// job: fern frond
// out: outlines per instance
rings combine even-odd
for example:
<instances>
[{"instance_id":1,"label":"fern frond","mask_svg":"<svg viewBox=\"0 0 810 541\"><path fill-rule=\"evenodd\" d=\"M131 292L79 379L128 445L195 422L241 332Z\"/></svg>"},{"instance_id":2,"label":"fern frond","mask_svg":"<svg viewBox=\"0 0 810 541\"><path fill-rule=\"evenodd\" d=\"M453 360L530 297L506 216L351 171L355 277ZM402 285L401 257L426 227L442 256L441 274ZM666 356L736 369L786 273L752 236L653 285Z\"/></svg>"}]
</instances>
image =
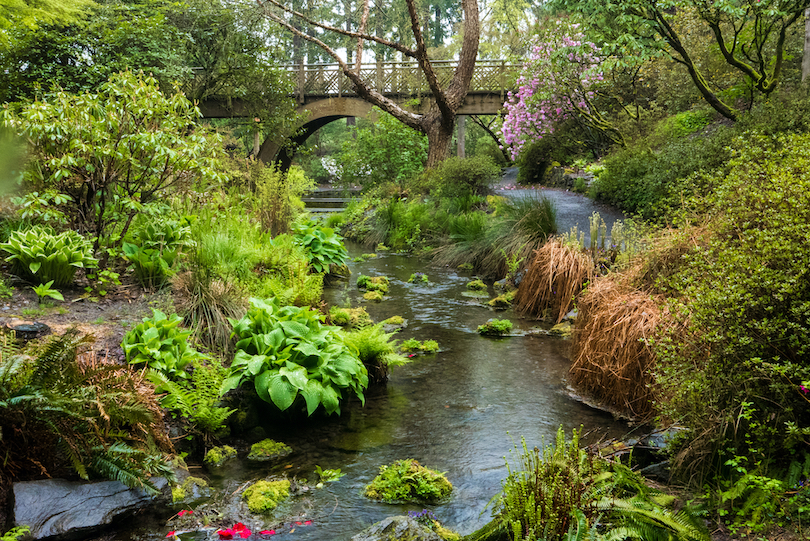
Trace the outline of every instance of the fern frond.
<instances>
[{"instance_id":1,"label":"fern frond","mask_svg":"<svg viewBox=\"0 0 810 541\"><path fill-rule=\"evenodd\" d=\"M92 469L97 473L107 478L118 481L130 488L140 488L151 494L156 494L160 492L151 480L149 479L153 465L153 461L149 460L150 456L146 452L135 449L122 442L116 442L109 447L97 446L91 449L93 454Z\"/></svg>"}]
</instances>

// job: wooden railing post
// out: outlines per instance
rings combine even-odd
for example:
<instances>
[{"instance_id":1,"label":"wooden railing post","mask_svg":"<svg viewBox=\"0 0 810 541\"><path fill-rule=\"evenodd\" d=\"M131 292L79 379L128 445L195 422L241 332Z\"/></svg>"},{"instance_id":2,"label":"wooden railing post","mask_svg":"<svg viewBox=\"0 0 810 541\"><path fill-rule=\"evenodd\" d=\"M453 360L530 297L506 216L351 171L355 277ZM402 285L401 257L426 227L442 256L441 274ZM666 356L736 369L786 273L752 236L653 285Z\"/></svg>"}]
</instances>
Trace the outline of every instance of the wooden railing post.
<instances>
[{"instance_id":1,"label":"wooden railing post","mask_svg":"<svg viewBox=\"0 0 810 541\"><path fill-rule=\"evenodd\" d=\"M298 79L297 83L298 97L298 101L301 105L304 103L305 89L305 67L303 58L300 58L298 66Z\"/></svg>"}]
</instances>

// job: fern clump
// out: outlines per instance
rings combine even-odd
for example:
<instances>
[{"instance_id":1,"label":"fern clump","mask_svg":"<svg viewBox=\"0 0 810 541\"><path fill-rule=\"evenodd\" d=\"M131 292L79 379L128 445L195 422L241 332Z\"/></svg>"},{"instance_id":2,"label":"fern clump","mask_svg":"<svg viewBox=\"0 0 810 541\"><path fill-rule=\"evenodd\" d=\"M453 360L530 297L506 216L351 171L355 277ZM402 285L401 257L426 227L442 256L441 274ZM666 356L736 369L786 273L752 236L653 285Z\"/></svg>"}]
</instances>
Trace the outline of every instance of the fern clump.
<instances>
[{"instance_id":1,"label":"fern clump","mask_svg":"<svg viewBox=\"0 0 810 541\"><path fill-rule=\"evenodd\" d=\"M708 533L693 511L686 509L676 513L668 508L674 498L665 496L646 486L640 476L621 463L610 463L579 447L579 432L574 429L571 441L567 441L560 427L554 445L541 450L537 448L529 450L524 440L518 457L519 467L515 469L507 463L507 477L503 482L503 491L495 506L496 526L508 532L511 541L530 541L539 538L554 540L570 539L574 532L578 532L577 539L584 538L593 528L589 525L599 523L599 533L610 539L664 539L684 541L709 541Z\"/></svg>"},{"instance_id":2,"label":"fern clump","mask_svg":"<svg viewBox=\"0 0 810 541\"><path fill-rule=\"evenodd\" d=\"M169 410L177 412L191 423L193 430L205 436L221 433L226 427L226 420L237 410L220 406L221 398L220 389L228 371L215 359L209 359L206 365L199 360L193 361L193 372L189 381L185 380L174 381L168 378L164 373L153 370L148 373L149 378L161 391L165 393L161 399L161 405Z\"/></svg>"},{"instance_id":3,"label":"fern clump","mask_svg":"<svg viewBox=\"0 0 810 541\"><path fill-rule=\"evenodd\" d=\"M32 475L61 475L65 458L81 478L101 477L119 481L130 487L137 487L153 493L159 492L149 478L157 475L173 479L173 472L157 449L172 452L171 443L162 432L160 409L152 395L142 392L145 387L140 374L116 365L109 365L90 355L81 364L77 360L77 352L89 339L73 329L61 336L53 337L43 345L33 345L27 357L18 354L13 348L0 346L0 438L3 444L4 458L0 473L10 478ZM139 447L132 446L130 442L139 442Z\"/></svg>"},{"instance_id":4,"label":"fern clump","mask_svg":"<svg viewBox=\"0 0 810 541\"><path fill-rule=\"evenodd\" d=\"M356 350L358 357L367 369L370 380L379 382L386 381L390 367L405 364L408 360L396 352L397 340L392 340L393 333L387 333L383 331L383 324L378 324L355 331L344 333L344 342L351 348Z\"/></svg>"},{"instance_id":5,"label":"fern clump","mask_svg":"<svg viewBox=\"0 0 810 541\"><path fill-rule=\"evenodd\" d=\"M262 513L273 510L278 506L280 502L289 497L290 489L290 481L285 479L274 481L259 481L248 487L243 493L243 498L247 503L249 510L254 513Z\"/></svg>"}]
</instances>

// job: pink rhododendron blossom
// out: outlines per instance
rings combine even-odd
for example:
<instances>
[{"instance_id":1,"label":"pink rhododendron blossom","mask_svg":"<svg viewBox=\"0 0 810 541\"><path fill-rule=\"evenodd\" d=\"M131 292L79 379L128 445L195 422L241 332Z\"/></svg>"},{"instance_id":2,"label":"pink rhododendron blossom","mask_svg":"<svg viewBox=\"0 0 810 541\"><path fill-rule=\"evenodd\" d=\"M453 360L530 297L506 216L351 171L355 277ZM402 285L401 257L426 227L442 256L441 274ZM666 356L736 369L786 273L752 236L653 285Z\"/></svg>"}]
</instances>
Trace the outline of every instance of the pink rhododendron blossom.
<instances>
[{"instance_id":1,"label":"pink rhododendron blossom","mask_svg":"<svg viewBox=\"0 0 810 541\"><path fill-rule=\"evenodd\" d=\"M166 538L172 537L175 536L176 532L177 531L171 531L167 533Z\"/></svg>"},{"instance_id":2,"label":"pink rhododendron blossom","mask_svg":"<svg viewBox=\"0 0 810 541\"><path fill-rule=\"evenodd\" d=\"M535 36L529 58L523 65L521 73L516 82L518 90L509 92L504 106L506 110L502 131L503 139L513 160L519 156L526 144L554 133L557 125L571 116L591 111L590 101L595 95L595 86L605 79L600 69L599 49L592 43L588 42L578 29L579 25L564 21L556 21L549 24L541 36Z\"/></svg>"}]
</instances>

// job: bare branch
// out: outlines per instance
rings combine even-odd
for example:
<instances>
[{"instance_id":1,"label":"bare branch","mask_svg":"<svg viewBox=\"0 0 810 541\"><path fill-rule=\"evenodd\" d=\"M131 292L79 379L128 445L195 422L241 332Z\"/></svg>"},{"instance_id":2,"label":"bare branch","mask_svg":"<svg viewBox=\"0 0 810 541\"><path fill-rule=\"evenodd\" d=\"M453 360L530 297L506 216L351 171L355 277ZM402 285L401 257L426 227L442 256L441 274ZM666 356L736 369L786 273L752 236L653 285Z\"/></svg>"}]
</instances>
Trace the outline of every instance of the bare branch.
<instances>
[{"instance_id":1,"label":"bare branch","mask_svg":"<svg viewBox=\"0 0 810 541\"><path fill-rule=\"evenodd\" d=\"M360 97L379 107L410 127L420 131L424 131L421 121L421 117L402 108L395 102L373 89L359 74L354 72L346 62L338 55L336 51L314 36L309 36L269 10L265 9L266 16L292 33L317 45L336 61L345 75L355 85L355 89Z\"/></svg>"},{"instance_id":2,"label":"bare branch","mask_svg":"<svg viewBox=\"0 0 810 541\"><path fill-rule=\"evenodd\" d=\"M448 104L443 90L440 86L436 74L428 57L427 50L423 35L419 18L414 0L406 0L411 21L411 25L416 45L416 58L425 77L431 91L436 100L436 103L443 116L449 115L453 116L453 111Z\"/></svg>"},{"instance_id":3,"label":"bare branch","mask_svg":"<svg viewBox=\"0 0 810 541\"><path fill-rule=\"evenodd\" d=\"M269 3L285 12L301 19L305 22L313 26L332 32L353 38L372 41L396 50L409 57L416 58L416 52L413 50L399 43L365 33L352 32L348 30L318 22L297 11L290 9L283 5L277 0L257 0L257 3L264 8L265 14L268 15L267 4ZM277 16L278 20L282 20Z\"/></svg>"}]
</instances>

